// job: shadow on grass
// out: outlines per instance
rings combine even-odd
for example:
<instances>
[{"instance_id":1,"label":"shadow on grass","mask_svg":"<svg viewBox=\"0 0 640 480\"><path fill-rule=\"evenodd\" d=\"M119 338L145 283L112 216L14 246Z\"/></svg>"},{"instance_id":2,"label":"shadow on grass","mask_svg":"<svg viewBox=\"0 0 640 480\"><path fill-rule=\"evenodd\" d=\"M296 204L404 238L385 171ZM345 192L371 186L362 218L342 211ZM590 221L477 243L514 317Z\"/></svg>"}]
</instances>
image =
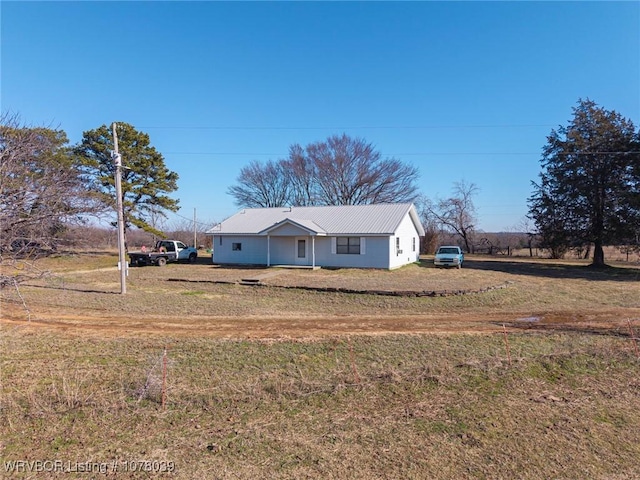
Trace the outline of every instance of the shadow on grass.
<instances>
[{"instance_id":1,"label":"shadow on grass","mask_svg":"<svg viewBox=\"0 0 640 480\"><path fill-rule=\"evenodd\" d=\"M560 263L550 260L522 261L508 261L500 259L471 259L467 258L464 262L462 269L491 271L509 273L516 275L526 275L538 277L558 279L580 279L598 281L640 282L640 269L609 266L597 268L587 265L572 265ZM431 260L421 260L420 265L427 268L435 268Z\"/></svg>"},{"instance_id":2,"label":"shadow on grass","mask_svg":"<svg viewBox=\"0 0 640 480\"><path fill-rule=\"evenodd\" d=\"M631 338L630 332L621 326L606 326L600 327L591 325L587 325L563 323L535 323L519 322L490 322L499 327L504 325L512 329L550 333L574 333L613 337L627 338Z\"/></svg>"},{"instance_id":3,"label":"shadow on grass","mask_svg":"<svg viewBox=\"0 0 640 480\"><path fill-rule=\"evenodd\" d=\"M102 294L107 295L121 295L121 292L103 290L87 289L73 287L69 287L63 284L59 285L39 285L26 282L20 285L22 286L26 286L30 288L42 289L59 290L75 292L88 293Z\"/></svg>"}]
</instances>

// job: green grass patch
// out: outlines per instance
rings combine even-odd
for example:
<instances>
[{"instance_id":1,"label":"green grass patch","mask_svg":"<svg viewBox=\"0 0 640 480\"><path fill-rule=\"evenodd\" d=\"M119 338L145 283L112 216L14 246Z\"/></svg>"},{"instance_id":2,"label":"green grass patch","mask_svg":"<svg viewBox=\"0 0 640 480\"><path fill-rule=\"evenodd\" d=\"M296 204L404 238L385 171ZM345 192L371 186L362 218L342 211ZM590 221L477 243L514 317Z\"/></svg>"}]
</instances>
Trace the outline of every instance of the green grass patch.
<instances>
[{"instance_id":1,"label":"green grass patch","mask_svg":"<svg viewBox=\"0 0 640 480\"><path fill-rule=\"evenodd\" d=\"M194 296L202 295L206 295L206 293L205 291L197 290L188 290L190 291L185 291L181 292L181 295Z\"/></svg>"}]
</instances>

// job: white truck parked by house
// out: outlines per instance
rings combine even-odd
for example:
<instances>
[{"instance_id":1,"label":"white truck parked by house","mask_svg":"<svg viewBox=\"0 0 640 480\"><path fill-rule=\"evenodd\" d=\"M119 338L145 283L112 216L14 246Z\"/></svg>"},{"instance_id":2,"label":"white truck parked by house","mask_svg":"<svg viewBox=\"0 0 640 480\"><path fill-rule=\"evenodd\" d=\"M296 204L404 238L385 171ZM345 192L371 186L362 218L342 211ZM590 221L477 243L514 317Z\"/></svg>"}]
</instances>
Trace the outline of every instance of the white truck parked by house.
<instances>
[{"instance_id":1,"label":"white truck parked by house","mask_svg":"<svg viewBox=\"0 0 640 480\"><path fill-rule=\"evenodd\" d=\"M461 268L464 260L464 255L460 247L456 246L440 246L437 251L434 258L434 265L437 266L454 267Z\"/></svg>"},{"instance_id":2,"label":"white truck parked by house","mask_svg":"<svg viewBox=\"0 0 640 480\"><path fill-rule=\"evenodd\" d=\"M174 262L183 261L191 263L195 263L197 258L197 252L196 248L187 246L182 242L174 240L162 240L157 242L152 251L128 252L131 266L139 266L152 265L163 266L170 262Z\"/></svg>"}]
</instances>

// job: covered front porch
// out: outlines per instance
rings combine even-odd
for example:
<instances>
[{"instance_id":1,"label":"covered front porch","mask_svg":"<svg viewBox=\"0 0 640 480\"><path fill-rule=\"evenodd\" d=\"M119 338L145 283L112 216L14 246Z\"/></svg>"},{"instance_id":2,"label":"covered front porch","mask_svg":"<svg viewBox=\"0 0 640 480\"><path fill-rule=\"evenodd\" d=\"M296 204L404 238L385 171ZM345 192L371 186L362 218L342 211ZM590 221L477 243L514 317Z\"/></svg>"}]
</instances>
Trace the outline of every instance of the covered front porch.
<instances>
[{"instance_id":1,"label":"covered front porch","mask_svg":"<svg viewBox=\"0 0 640 480\"><path fill-rule=\"evenodd\" d=\"M267 267L298 268L317 268L316 241L316 236L298 236L267 235L267 256L266 263Z\"/></svg>"},{"instance_id":2,"label":"covered front porch","mask_svg":"<svg viewBox=\"0 0 640 480\"><path fill-rule=\"evenodd\" d=\"M284 219L259 233L267 237L267 256L266 263L267 267L277 266L283 268L308 268L313 269L317 268L316 238L320 236L326 237L326 232L314 223L306 220Z\"/></svg>"}]
</instances>

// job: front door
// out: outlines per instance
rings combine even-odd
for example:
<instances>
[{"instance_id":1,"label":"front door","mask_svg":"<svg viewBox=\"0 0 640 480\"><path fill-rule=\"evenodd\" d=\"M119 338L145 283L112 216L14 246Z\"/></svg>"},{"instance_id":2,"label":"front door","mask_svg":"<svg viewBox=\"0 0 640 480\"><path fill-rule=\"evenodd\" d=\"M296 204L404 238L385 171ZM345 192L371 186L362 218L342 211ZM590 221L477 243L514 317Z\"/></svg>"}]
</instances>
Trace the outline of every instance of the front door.
<instances>
[{"instance_id":1,"label":"front door","mask_svg":"<svg viewBox=\"0 0 640 480\"><path fill-rule=\"evenodd\" d=\"M308 257L307 250L307 239L302 237L296 237L295 242L295 248L296 246L295 255L295 263L299 265L305 265L308 263L307 258Z\"/></svg>"}]
</instances>

